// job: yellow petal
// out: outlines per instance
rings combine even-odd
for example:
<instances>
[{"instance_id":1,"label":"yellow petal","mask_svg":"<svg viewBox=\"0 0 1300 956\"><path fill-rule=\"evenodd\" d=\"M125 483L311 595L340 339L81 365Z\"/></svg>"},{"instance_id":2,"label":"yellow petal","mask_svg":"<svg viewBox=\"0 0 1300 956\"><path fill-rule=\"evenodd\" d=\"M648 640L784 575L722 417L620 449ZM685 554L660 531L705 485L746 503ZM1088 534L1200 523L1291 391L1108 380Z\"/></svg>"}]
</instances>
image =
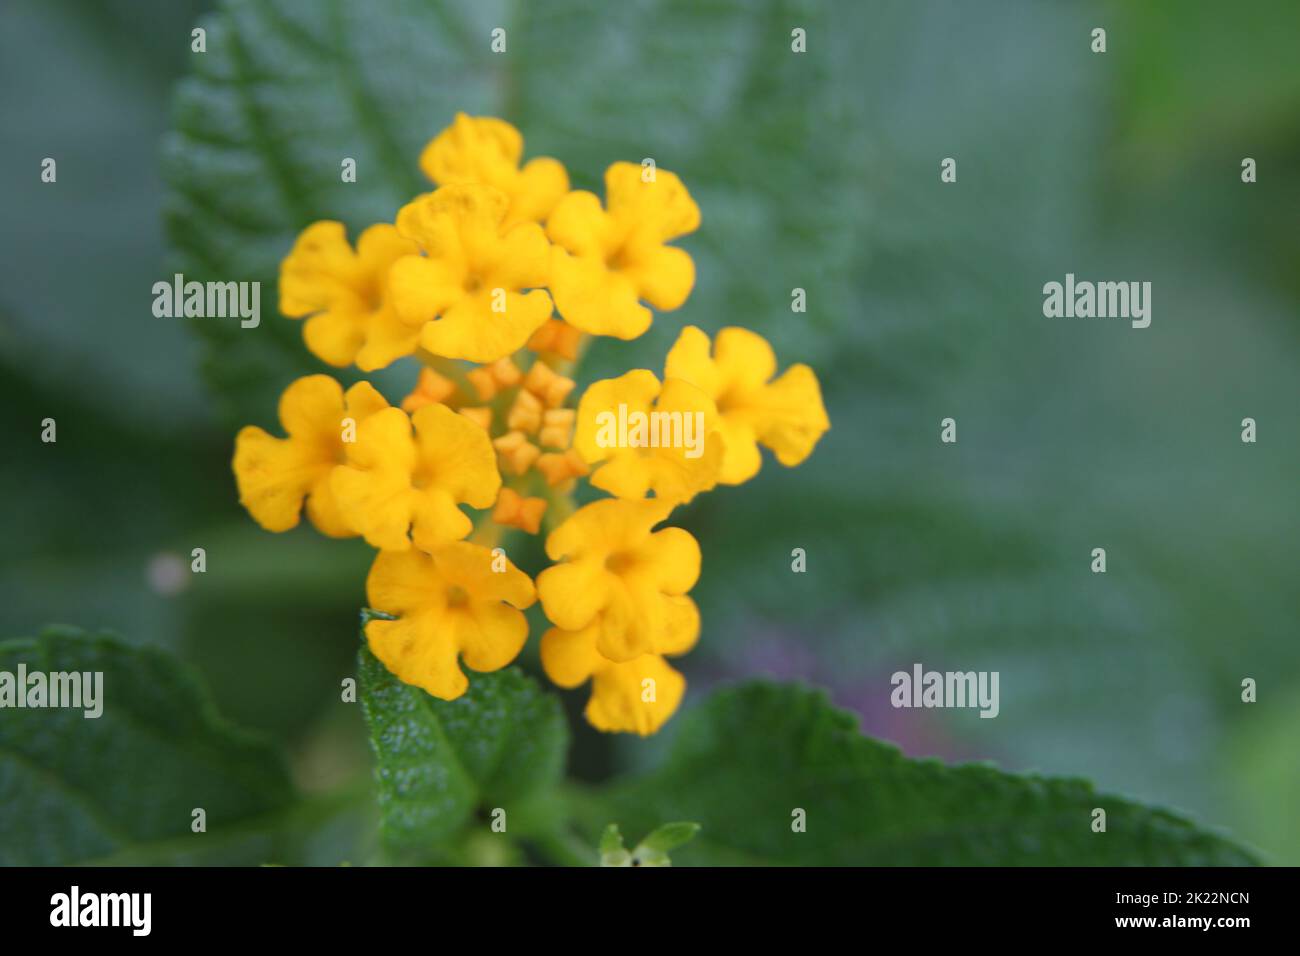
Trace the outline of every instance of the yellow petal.
<instances>
[{"instance_id":1,"label":"yellow petal","mask_svg":"<svg viewBox=\"0 0 1300 956\"><path fill-rule=\"evenodd\" d=\"M700 631L701 620L698 605L688 596L682 595L672 596L664 596L664 628L656 645L656 652L667 655L676 656L687 653L697 642Z\"/></svg>"},{"instance_id":2,"label":"yellow petal","mask_svg":"<svg viewBox=\"0 0 1300 956\"><path fill-rule=\"evenodd\" d=\"M755 332L739 327L726 327L718 333L715 347L716 361L726 388L732 390L751 390L759 388L769 381L776 371L776 357L769 343Z\"/></svg>"},{"instance_id":3,"label":"yellow petal","mask_svg":"<svg viewBox=\"0 0 1300 956\"><path fill-rule=\"evenodd\" d=\"M336 466L319 478L312 488L306 500L306 512L310 521L319 532L329 537L338 538L355 537L358 533L355 527L345 518L332 489L331 478Z\"/></svg>"},{"instance_id":4,"label":"yellow petal","mask_svg":"<svg viewBox=\"0 0 1300 956\"><path fill-rule=\"evenodd\" d=\"M359 235L356 246L356 255L361 265L368 273L381 279L391 265L400 258L417 253L418 249L415 243L401 235L393 224L381 223L367 228ZM382 288L382 281L375 283Z\"/></svg>"},{"instance_id":5,"label":"yellow petal","mask_svg":"<svg viewBox=\"0 0 1300 956\"><path fill-rule=\"evenodd\" d=\"M551 533L547 541L547 554L554 560L569 559L543 571L536 584L546 614L559 628L577 630L596 624L599 653L610 659L627 660L653 649L666 628L660 581L665 579L674 588L693 572L690 566L679 572L660 567L661 554L690 563L689 549L679 545L677 535L670 535L660 546L651 540L651 528L668 516L673 505L657 500L604 499L583 507ZM698 574L698 553L693 566Z\"/></svg>"},{"instance_id":6,"label":"yellow petal","mask_svg":"<svg viewBox=\"0 0 1300 956\"><path fill-rule=\"evenodd\" d=\"M467 541L457 541L433 552L437 560L439 574L479 600L503 601L522 610L533 605L537 598L537 592L529 578L502 555L498 555L481 545L475 545ZM500 562L504 562L504 570L499 570Z\"/></svg>"},{"instance_id":7,"label":"yellow petal","mask_svg":"<svg viewBox=\"0 0 1300 956\"><path fill-rule=\"evenodd\" d=\"M402 321L391 301L382 308L371 314L365 343L355 355L354 362L360 370L368 372L384 368L399 359L413 354L419 339L419 329Z\"/></svg>"},{"instance_id":8,"label":"yellow petal","mask_svg":"<svg viewBox=\"0 0 1300 956\"><path fill-rule=\"evenodd\" d=\"M359 423L374 414L386 408L390 407L388 401L368 382L362 381L356 383L348 389L344 396L347 415Z\"/></svg>"},{"instance_id":9,"label":"yellow petal","mask_svg":"<svg viewBox=\"0 0 1300 956\"><path fill-rule=\"evenodd\" d=\"M549 535L546 544L547 555L555 562L565 558L598 557L603 561L609 554L634 548L648 540L652 528L667 518L673 507L671 503L651 499L639 500L601 499L579 509Z\"/></svg>"},{"instance_id":10,"label":"yellow petal","mask_svg":"<svg viewBox=\"0 0 1300 956\"><path fill-rule=\"evenodd\" d=\"M553 248L552 254L550 288L555 298L556 307L567 322L589 334L605 335L627 340L637 338L651 326L653 316L650 310L639 304L637 286L626 276L607 267L603 259L593 256L571 256L562 249Z\"/></svg>"},{"instance_id":11,"label":"yellow petal","mask_svg":"<svg viewBox=\"0 0 1300 956\"><path fill-rule=\"evenodd\" d=\"M718 427L718 417L712 401L703 391L682 380L668 380L662 386L649 370L634 370L620 377L594 383L584 394L579 404L574 446L588 463L607 462L592 475L591 484L621 498L640 498L652 490L656 496L674 502L685 502L716 484L723 457L723 441L710 433Z\"/></svg>"},{"instance_id":12,"label":"yellow petal","mask_svg":"<svg viewBox=\"0 0 1300 956\"><path fill-rule=\"evenodd\" d=\"M458 183L482 183L504 188L514 176L523 151L523 139L515 127L503 120L489 117L472 117L458 112L452 124L426 145L419 160L422 171L438 185Z\"/></svg>"},{"instance_id":13,"label":"yellow petal","mask_svg":"<svg viewBox=\"0 0 1300 956\"><path fill-rule=\"evenodd\" d=\"M457 500L479 509L489 508L494 503L502 485L495 452L488 431L442 404L431 404L418 409L412 416L419 452L419 469L416 475L424 487L440 487Z\"/></svg>"},{"instance_id":14,"label":"yellow petal","mask_svg":"<svg viewBox=\"0 0 1300 956\"><path fill-rule=\"evenodd\" d=\"M685 328L668 355L664 374L689 380L716 398L721 420L717 428L725 446L719 480L725 484L738 484L752 477L761 469L759 442L773 448L782 464L795 465L806 459L829 424L815 375L806 365L794 365L775 381L768 383L776 368L776 358L769 344L759 335L739 327L724 328L717 336L714 358L709 356L708 337L695 327Z\"/></svg>"},{"instance_id":15,"label":"yellow petal","mask_svg":"<svg viewBox=\"0 0 1300 956\"><path fill-rule=\"evenodd\" d=\"M606 208L610 216L622 223L631 226L640 237L662 243L694 231L700 225L700 210L681 181L673 172L655 168L653 180L646 183L642 165L618 161L607 168L605 177L606 193Z\"/></svg>"},{"instance_id":16,"label":"yellow petal","mask_svg":"<svg viewBox=\"0 0 1300 956\"><path fill-rule=\"evenodd\" d=\"M648 449L648 457L651 463L651 486L657 497L680 503L690 502L696 494L713 488L717 482L725 450L721 437L715 434L719 421L715 404L701 389L681 379L665 379L655 409L660 416L659 446Z\"/></svg>"},{"instance_id":17,"label":"yellow petal","mask_svg":"<svg viewBox=\"0 0 1300 956\"><path fill-rule=\"evenodd\" d=\"M655 244L631 245L624 255L618 270L635 284L641 298L660 310L675 310L685 303L693 287L695 276L694 263L689 254L679 248Z\"/></svg>"},{"instance_id":18,"label":"yellow petal","mask_svg":"<svg viewBox=\"0 0 1300 956\"><path fill-rule=\"evenodd\" d=\"M635 369L616 378L600 380L591 384L583 394L578 406L573 446L587 463L595 463L610 457L618 450L620 406L625 406L628 416L635 412L648 413L661 388L659 380L651 371L643 369Z\"/></svg>"},{"instance_id":19,"label":"yellow petal","mask_svg":"<svg viewBox=\"0 0 1300 956\"><path fill-rule=\"evenodd\" d=\"M504 311L493 311L493 297L488 289L473 296L464 298L445 312L440 319L425 324L421 332L420 346L435 355L481 363L490 363L511 354L524 346L533 333L551 317L552 301L546 291L536 290L523 294L509 292L503 297Z\"/></svg>"},{"instance_id":20,"label":"yellow petal","mask_svg":"<svg viewBox=\"0 0 1300 956\"><path fill-rule=\"evenodd\" d=\"M699 211L675 174L657 170L654 181L643 182L641 166L617 162L606 173L607 197L605 210L593 194L583 191L571 192L561 200L547 221L547 234L561 249L553 257L551 287L558 309L567 321L586 332L628 339L637 337L649 327L653 315L638 301L643 298L658 308L675 309L685 301L694 283L694 263L685 251L663 247L664 241L698 227Z\"/></svg>"},{"instance_id":21,"label":"yellow petal","mask_svg":"<svg viewBox=\"0 0 1300 956\"><path fill-rule=\"evenodd\" d=\"M537 157L523 167L510 190L511 204L505 223L507 227L519 222L544 222L569 189L569 178L563 164L551 157Z\"/></svg>"},{"instance_id":22,"label":"yellow petal","mask_svg":"<svg viewBox=\"0 0 1300 956\"><path fill-rule=\"evenodd\" d=\"M400 679L443 699L453 699L464 693L469 683L457 664L458 648L454 629L445 625L447 590L432 557L418 551L411 550L404 552L382 552L376 557L366 582L367 600L371 608L400 618L394 621L371 620L365 628L368 643L373 653Z\"/></svg>"},{"instance_id":23,"label":"yellow petal","mask_svg":"<svg viewBox=\"0 0 1300 956\"><path fill-rule=\"evenodd\" d=\"M596 630L590 627L579 631L568 631L558 628L551 628L543 635L540 646L541 662L547 677L558 686L568 689L576 687L587 681L597 668L606 664L596 650Z\"/></svg>"},{"instance_id":24,"label":"yellow petal","mask_svg":"<svg viewBox=\"0 0 1300 956\"><path fill-rule=\"evenodd\" d=\"M591 624L607 602L612 577L604 568L599 560L577 560L551 566L538 575L536 584L538 595L548 618L558 626L567 630L579 630Z\"/></svg>"},{"instance_id":25,"label":"yellow petal","mask_svg":"<svg viewBox=\"0 0 1300 956\"><path fill-rule=\"evenodd\" d=\"M320 221L310 225L301 232L288 256L282 261L279 280L280 311L287 316L297 318L338 305L358 309L363 305L361 295L365 284L363 267L348 242L344 225L335 221Z\"/></svg>"},{"instance_id":26,"label":"yellow petal","mask_svg":"<svg viewBox=\"0 0 1300 956\"><path fill-rule=\"evenodd\" d=\"M360 532L373 547L397 551L409 548L408 532L415 503L410 483L416 460L416 451L409 420L399 408L389 408L372 415L357 425L355 442L344 443L348 463L333 470L330 483L344 520Z\"/></svg>"},{"instance_id":27,"label":"yellow petal","mask_svg":"<svg viewBox=\"0 0 1300 956\"><path fill-rule=\"evenodd\" d=\"M475 600L505 602L520 610L530 607L536 600L536 591L530 578L502 555L498 556L485 547L467 542L454 542L433 551L439 573L446 581L461 588Z\"/></svg>"},{"instance_id":28,"label":"yellow petal","mask_svg":"<svg viewBox=\"0 0 1300 956\"><path fill-rule=\"evenodd\" d=\"M529 222L502 233L508 198L501 191L488 186L448 185L409 204L397 214L398 230L419 242L427 256L400 258L390 271L389 286L395 308L404 323L422 324L420 346L436 355L485 363L496 361L521 348L553 312L549 295L540 288L523 295L520 290L546 284L549 270L549 246L540 227Z\"/></svg>"},{"instance_id":29,"label":"yellow petal","mask_svg":"<svg viewBox=\"0 0 1300 956\"><path fill-rule=\"evenodd\" d=\"M468 687L468 680L458 664L455 629L443 625L445 615L416 614L395 621L371 620L365 628L368 645L377 658L395 675L404 682L421 688L439 699L453 700L464 694Z\"/></svg>"},{"instance_id":30,"label":"yellow petal","mask_svg":"<svg viewBox=\"0 0 1300 956\"><path fill-rule=\"evenodd\" d=\"M297 379L282 394L279 405L280 420L289 437L276 439L258 427L245 427L237 436L233 466L242 503L261 526L272 531L284 531L297 525L305 497L309 500L309 516L326 535L341 536L350 533L339 519L328 489L330 471L342 458L342 431L345 412L341 386L329 376L317 375Z\"/></svg>"},{"instance_id":31,"label":"yellow petal","mask_svg":"<svg viewBox=\"0 0 1300 956\"><path fill-rule=\"evenodd\" d=\"M280 284L282 311L294 318L315 313L304 326L304 339L310 351L329 364L339 367L351 364L366 343L376 316L384 310L388 269L397 258L417 252L415 244L401 237L393 225L379 224L366 229L358 239L356 252L349 246L341 222L317 222L303 231L281 268Z\"/></svg>"},{"instance_id":32,"label":"yellow petal","mask_svg":"<svg viewBox=\"0 0 1300 956\"><path fill-rule=\"evenodd\" d=\"M439 614L447 607L447 584L440 574L432 556L417 550L409 549L404 551L382 551L376 555L366 581L367 600L370 607L387 614L404 617L421 613Z\"/></svg>"},{"instance_id":33,"label":"yellow petal","mask_svg":"<svg viewBox=\"0 0 1300 956\"><path fill-rule=\"evenodd\" d=\"M284 531L297 525L305 497L308 517L321 532L332 537L347 537L357 533L340 512L331 488L332 470L343 460L343 433L348 417L358 422L388 404L368 383L357 383L344 396L338 383L327 376L309 376L292 383L280 397L280 418L289 436L286 440L274 438L259 428L247 427L238 434L233 465L242 502L257 522L269 531Z\"/></svg>"},{"instance_id":34,"label":"yellow petal","mask_svg":"<svg viewBox=\"0 0 1300 956\"><path fill-rule=\"evenodd\" d=\"M516 658L526 641L528 633L527 620L522 612L500 603L474 602L468 608L451 615L454 619L457 639L465 665L478 672L491 672L506 666Z\"/></svg>"},{"instance_id":35,"label":"yellow petal","mask_svg":"<svg viewBox=\"0 0 1300 956\"><path fill-rule=\"evenodd\" d=\"M477 269L482 287L490 291L495 288L506 290L517 290L546 286L550 279L551 247L541 226L531 221L514 226L504 233L488 252L483 255Z\"/></svg>"},{"instance_id":36,"label":"yellow petal","mask_svg":"<svg viewBox=\"0 0 1300 956\"><path fill-rule=\"evenodd\" d=\"M675 527L668 527L653 533L646 541L635 549L634 573L649 575L659 590L669 595L681 595L693 588L698 579L701 566L701 550L697 541L688 531Z\"/></svg>"},{"instance_id":37,"label":"yellow petal","mask_svg":"<svg viewBox=\"0 0 1300 956\"><path fill-rule=\"evenodd\" d=\"M435 317L464 296L465 271L463 265L443 259L438 260L412 255L398 260L392 267L387 278L390 300L401 322L417 327Z\"/></svg>"},{"instance_id":38,"label":"yellow petal","mask_svg":"<svg viewBox=\"0 0 1300 956\"><path fill-rule=\"evenodd\" d=\"M597 651L597 629L593 627L577 631L551 628L542 637L541 652L543 667L549 679L563 688L577 687L590 677L594 679L591 698L586 713L589 721L600 730L634 732L644 735L655 732L675 711L684 693L685 679L656 654L646 654L622 663L607 660ZM689 599L682 598L678 605L679 631L689 639L677 638L678 653L689 648L698 629L698 615Z\"/></svg>"},{"instance_id":39,"label":"yellow petal","mask_svg":"<svg viewBox=\"0 0 1300 956\"><path fill-rule=\"evenodd\" d=\"M458 541L427 554L417 550L379 553L367 581L367 597L372 608L400 617L398 621L371 621L365 630L372 650L401 680L420 686L436 696L451 700L463 693L468 683L456 660L461 654L466 665L481 672L500 669L516 657L527 637L527 621L519 609L530 605L535 597L529 578L508 562L503 572L493 571L494 554L484 547Z\"/></svg>"},{"instance_id":40,"label":"yellow petal","mask_svg":"<svg viewBox=\"0 0 1300 956\"><path fill-rule=\"evenodd\" d=\"M409 519L412 539L416 547L429 552L447 543L459 541L473 531L473 522L458 506L453 496L444 489L434 486L421 489L412 489L409 494Z\"/></svg>"},{"instance_id":41,"label":"yellow petal","mask_svg":"<svg viewBox=\"0 0 1300 956\"><path fill-rule=\"evenodd\" d=\"M596 196L589 192L580 190L568 193L556 205L547 221L546 232L551 241L557 244L576 257L594 257L604 262L607 256L614 252L621 237L616 234L615 227Z\"/></svg>"},{"instance_id":42,"label":"yellow petal","mask_svg":"<svg viewBox=\"0 0 1300 956\"><path fill-rule=\"evenodd\" d=\"M418 197L398 211L396 225L401 234L417 242L429 258L456 263L472 262L479 258L497 242L509 204L507 194L489 185L454 184L442 187L432 193Z\"/></svg>"},{"instance_id":43,"label":"yellow petal","mask_svg":"<svg viewBox=\"0 0 1300 956\"><path fill-rule=\"evenodd\" d=\"M633 451L618 451L591 474L589 479L592 486L621 499L638 499L646 497L653 489L655 474L655 464L653 459Z\"/></svg>"},{"instance_id":44,"label":"yellow petal","mask_svg":"<svg viewBox=\"0 0 1300 956\"><path fill-rule=\"evenodd\" d=\"M278 409L279 419L288 435L336 450L341 442L342 422L344 417L343 390L336 380L326 375L311 375L295 380L282 394Z\"/></svg>"},{"instance_id":45,"label":"yellow petal","mask_svg":"<svg viewBox=\"0 0 1300 956\"><path fill-rule=\"evenodd\" d=\"M328 364L341 368L350 365L365 342L369 316L367 312L341 308L320 312L307 320L303 328L303 339L309 351Z\"/></svg>"},{"instance_id":46,"label":"yellow petal","mask_svg":"<svg viewBox=\"0 0 1300 956\"><path fill-rule=\"evenodd\" d=\"M693 604L681 605L682 596L698 579L701 552L693 537L682 529L668 528L654 534L646 544L618 555L605 563L614 571L608 590L608 597L598 619L597 646L600 654L611 661L625 662L647 653L683 653L698 636L698 613Z\"/></svg>"},{"instance_id":47,"label":"yellow petal","mask_svg":"<svg viewBox=\"0 0 1300 956\"><path fill-rule=\"evenodd\" d=\"M526 221L538 222L545 219L568 188L568 175L557 160L544 157L534 159L519 170L519 164L523 149L523 138L512 125L499 119L486 117L475 118L460 113L452 124L426 146L420 158L421 168L429 178L441 186L453 184L485 184L499 189L509 197L510 203L506 221L507 226Z\"/></svg>"},{"instance_id":48,"label":"yellow petal","mask_svg":"<svg viewBox=\"0 0 1300 956\"><path fill-rule=\"evenodd\" d=\"M633 661L609 665L594 674L591 698L585 712L588 721L597 729L608 732L631 732L646 736L657 731L675 712L685 692L685 678L657 655L646 655Z\"/></svg>"},{"instance_id":49,"label":"yellow petal","mask_svg":"<svg viewBox=\"0 0 1300 956\"><path fill-rule=\"evenodd\" d=\"M794 466L806 459L830 425L822 400L818 382L811 368L802 364L795 364L764 390L758 402L760 413L756 422L759 440L774 451L779 461L785 466Z\"/></svg>"},{"instance_id":50,"label":"yellow petal","mask_svg":"<svg viewBox=\"0 0 1300 956\"><path fill-rule=\"evenodd\" d=\"M333 491L332 478L338 465L334 464L319 477L307 499L306 510L309 518L318 531L330 537L349 537L357 535L358 531L344 515ZM336 443L335 438L341 439L345 430L351 430L371 416L389 407L385 398L367 382L362 381L351 386L344 395L344 413L337 432L321 439L329 444L335 461L345 458L342 444Z\"/></svg>"},{"instance_id":51,"label":"yellow petal","mask_svg":"<svg viewBox=\"0 0 1300 956\"><path fill-rule=\"evenodd\" d=\"M233 464L241 503L258 524L268 531L279 532L289 530L298 524L304 499L312 490L322 475L327 475L334 464L330 457L314 454L312 450L284 439L277 439L256 426L246 426L237 434Z\"/></svg>"},{"instance_id":52,"label":"yellow petal","mask_svg":"<svg viewBox=\"0 0 1300 956\"><path fill-rule=\"evenodd\" d=\"M666 627L662 597L648 578L624 574L611 576L607 600L598 618L597 645L598 652L609 661L625 662L654 651Z\"/></svg>"},{"instance_id":53,"label":"yellow petal","mask_svg":"<svg viewBox=\"0 0 1300 956\"><path fill-rule=\"evenodd\" d=\"M718 481L726 485L737 485L747 481L759 472L761 465L761 454L753 426L740 415L723 415L719 428L724 444L724 453Z\"/></svg>"},{"instance_id":54,"label":"yellow petal","mask_svg":"<svg viewBox=\"0 0 1300 956\"><path fill-rule=\"evenodd\" d=\"M722 394L725 384L711 356L711 343L707 334L695 326L685 326L667 355L664 372L665 378L677 378L691 382L716 401Z\"/></svg>"}]
</instances>

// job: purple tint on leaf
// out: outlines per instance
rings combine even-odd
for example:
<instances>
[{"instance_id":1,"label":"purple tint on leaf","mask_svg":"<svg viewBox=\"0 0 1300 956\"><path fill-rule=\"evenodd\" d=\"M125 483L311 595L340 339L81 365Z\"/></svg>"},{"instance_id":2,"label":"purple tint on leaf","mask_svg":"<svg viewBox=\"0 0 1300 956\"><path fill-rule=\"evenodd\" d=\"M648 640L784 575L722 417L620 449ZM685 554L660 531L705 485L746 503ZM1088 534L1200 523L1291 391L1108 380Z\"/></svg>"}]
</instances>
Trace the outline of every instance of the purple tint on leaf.
<instances>
[{"instance_id":1,"label":"purple tint on leaf","mask_svg":"<svg viewBox=\"0 0 1300 956\"><path fill-rule=\"evenodd\" d=\"M690 674L692 695L704 693L716 683L762 677L785 681L799 681L825 688L836 705L860 715L862 734L896 744L908 757L936 757L949 761L989 759L992 755L974 750L946 731L944 717L938 712L916 709L893 708L890 700L892 688L889 673L847 674L824 661L810 648L806 636L780 628L756 627L737 654L711 660L708 667L698 665Z\"/></svg>"}]
</instances>

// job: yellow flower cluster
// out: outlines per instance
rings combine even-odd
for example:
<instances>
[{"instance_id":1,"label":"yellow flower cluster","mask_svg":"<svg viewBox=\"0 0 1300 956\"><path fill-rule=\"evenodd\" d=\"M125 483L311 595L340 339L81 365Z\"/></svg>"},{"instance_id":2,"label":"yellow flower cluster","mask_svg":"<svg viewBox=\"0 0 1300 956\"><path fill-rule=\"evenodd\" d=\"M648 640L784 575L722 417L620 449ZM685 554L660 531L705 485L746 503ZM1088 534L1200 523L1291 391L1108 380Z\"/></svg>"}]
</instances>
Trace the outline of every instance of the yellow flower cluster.
<instances>
[{"instance_id":1,"label":"yellow flower cluster","mask_svg":"<svg viewBox=\"0 0 1300 956\"><path fill-rule=\"evenodd\" d=\"M541 663L551 680L566 689L592 682L586 718L600 730L652 734L674 713L685 691L685 678L664 659L688 652L700 635L700 614L689 594L700 574L701 550L691 533L662 525L675 507L720 484L740 484L759 472L763 444L786 466L804 461L829 425L816 376L801 364L776 377L776 358L764 338L741 328L723 328L712 342L698 327L684 327L659 377L645 368L589 385L574 401L573 371L591 335L634 340L651 326L653 312L680 308L694 285L693 259L670 242L699 228L700 211L677 175L648 166L615 162L605 174L605 199L570 187L565 167L550 157L522 161L523 138L505 121L461 115L423 150L419 165L437 187L400 208L393 224L374 224L350 244L342 223L322 220L304 229L280 268L280 308L288 318L302 319L305 346L327 365L373 371L414 355L422 365L412 391L395 407L366 381L345 390L330 375L309 375L289 385L278 406L283 439L249 425L237 435L233 467L242 504L263 528L279 532L297 526L303 509L316 529L332 537L360 536L379 551L366 582L369 605L382 614L365 625L370 649L397 677L445 700L459 697L469 685L462 668L491 672L514 661L528 638L525 610L538 601L553 626L541 637ZM545 553L553 563L533 579L510 562L499 541L509 529L545 536ZM610 496L576 508L573 490L582 477Z\"/></svg>"}]
</instances>

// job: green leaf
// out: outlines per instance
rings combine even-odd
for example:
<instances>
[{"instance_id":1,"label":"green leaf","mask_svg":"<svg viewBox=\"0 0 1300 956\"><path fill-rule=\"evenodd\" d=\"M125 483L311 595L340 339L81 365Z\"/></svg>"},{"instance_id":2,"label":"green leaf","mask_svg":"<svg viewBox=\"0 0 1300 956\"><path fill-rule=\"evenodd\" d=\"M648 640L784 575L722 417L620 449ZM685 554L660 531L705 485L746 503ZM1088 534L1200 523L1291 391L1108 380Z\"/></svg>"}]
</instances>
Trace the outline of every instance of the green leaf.
<instances>
[{"instance_id":1,"label":"green leaf","mask_svg":"<svg viewBox=\"0 0 1300 956\"><path fill-rule=\"evenodd\" d=\"M655 867L672 866L668 852L692 840L701 828L697 823L675 822L661 826L648 835L630 853L626 850L617 824L612 823L607 826L602 834L599 845L600 863L601 867Z\"/></svg>"},{"instance_id":2,"label":"green leaf","mask_svg":"<svg viewBox=\"0 0 1300 956\"><path fill-rule=\"evenodd\" d=\"M665 854L674 849L692 840L700 830L700 824L691 822L675 822L662 825L643 839L639 845L638 850L644 849L652 852Z\"/></svg>"},{"instance_id":3,"label":"green leaf","mask_svg":"<svg viewBox=\"0 0 1300 956\"><path fill-rule=\"evenodd\" d=\"M605 828L600 839L598 848L601 867L621 867L630 865L631 856L625 847L622 836L616 823L610 823Z\"/></svg>"},{"instance_id":4,"label":"green leaf","mask_svg":"<svg viewBox=\"0 0 1300 956\"><path fill-rule=\"evenodd\" d=\"M609 823L602 833L599 844L599 852L603 856L621 852L625 849L622 836L617 824Z\"/></svg>"},{"instance_id":5,"label":"green leaf","mask_svg":"<svg viewBox=\"0 0 1300 956\"><path fill-rule=\"evenodd\" d=\"M0 865L59 865L99 862L159 863L164 862L254 863L283 857L275 836L295 799L284 762L265 742L224 722L216 713L205 690L190 672L157 649L129 647L113 637L53 626L36 637L0 642L0 672L16 675L21 663L29 673L81 672L102 673L102 715L87 719L84 708L3 709L0 719ZM206 833L191 832L193 809L206 811Z\"/></svg>"},{"instance_id":6,"label":"green leaf","mask_svg":"<svg viewBox=\"0 0 1300 956\"><path fill-rule=\"evenodd\" d=\"M663 825L645 837L632 853L629 865L639 867L664 867L672 865L669 852L693 839L700 829L699 824L687 822L677 822Z\"/></svg>"},{"instance_id":7,"label":"green leaf","mask_svg":"<svg viewBox=\"0 0 1300 956\"><path fill-rule=\"evenodd\" d=\"M529 834L552 828L553 820L547 798L562 775L569 736L558 698L541 690L535 681L515 667L488 674L472 674L467 694L453 701L442 701L394 677L364 646L358 654L358 683L375 755L382 838L388 850L402 856L429 857L459 837L478 811L489 821L494 810L505 810L506 834Z\"/></svg>"},{"instance_id":8,"label":"green leaf","mask_svg":"<svg viewBox=\"0 0 1300 956\"><path fill-rule=\"evenodd\" d=\"M1250 852L1167 811L1096 793L1086 781L1006 774L984 764L948 766L934 760L910 760L892 746L859 735L855 717L830 705L824 694L798 686L755 682L717 692L684 719L666 763L656 772L617 784L586 811L589 817L617 818L627 830L648 829L664 818L691 818L702 822L702 834L679 853L682 862L697 864L925 865L1244 865L1256 862ZM1107 811L1107 832L1092 832L1092 811L1099 806Z\"/></svg>"}]
</instances>

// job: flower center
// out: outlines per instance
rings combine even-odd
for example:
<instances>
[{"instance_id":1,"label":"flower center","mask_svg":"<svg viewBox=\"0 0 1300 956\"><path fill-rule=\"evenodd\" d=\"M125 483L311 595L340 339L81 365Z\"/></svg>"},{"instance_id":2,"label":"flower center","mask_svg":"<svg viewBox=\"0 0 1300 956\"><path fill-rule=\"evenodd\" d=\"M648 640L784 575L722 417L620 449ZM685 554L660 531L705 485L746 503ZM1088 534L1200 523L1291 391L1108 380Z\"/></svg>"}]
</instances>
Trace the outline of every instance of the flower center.
<instances>
[{"instance_id":1,"label":"flower center","mask_svg":"<svg viewBox=\"0 0 1300 956\"><path fill-rule=\"evenodd\" d=\"M633 568L637 562L636 556L630 552L616 552L607 556L605 560L605 568L616 575L622 575Z\"/></svg>"},{"instance_id":2,"label":"flower center","mask_svg":"<svg viewBox=\"0 0 1300 956\"><path fill-rule=\"evenodd\" d=\"M384 288L382 282L376 280L368 283L364 295L364 301L368 304L370 313L377 312L382 308L384 301Z\"/></svg>"},{"instance_id":3,"label":"flower center","mask_svg":"<svg viewBox=\"0 0 1300 956\"><path fill-rule=\"evenodd\" d=\"M450 607L463 607L469 603L469 594L464 588L458 585L452 585L446 590L447 605Z\"/></svg>"}]
</instances>

